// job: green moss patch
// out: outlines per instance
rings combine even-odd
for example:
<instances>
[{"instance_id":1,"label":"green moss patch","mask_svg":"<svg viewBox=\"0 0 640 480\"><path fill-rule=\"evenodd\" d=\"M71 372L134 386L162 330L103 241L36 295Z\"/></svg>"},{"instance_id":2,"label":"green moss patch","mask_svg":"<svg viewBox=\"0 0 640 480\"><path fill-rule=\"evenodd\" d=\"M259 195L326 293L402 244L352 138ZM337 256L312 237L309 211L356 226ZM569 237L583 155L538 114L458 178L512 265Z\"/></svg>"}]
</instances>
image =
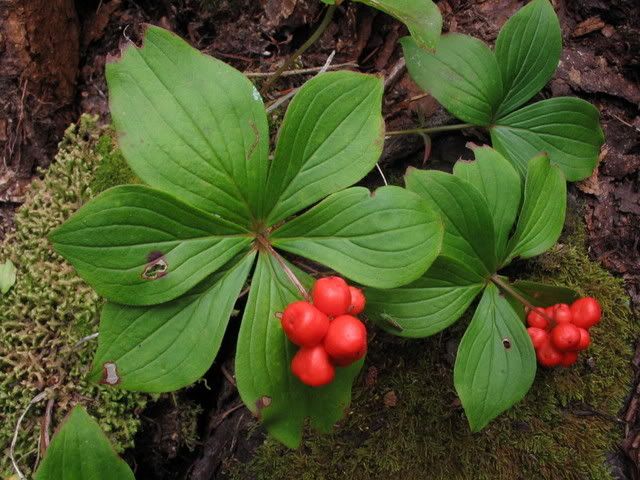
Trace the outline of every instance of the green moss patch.
<instances>
[{"instance_id":1,"label":"green moss patch","mask_svg":"<svg viewBox=\"0 0 640 480\"><path fill-rule=\"evenodd\" d=\"M309 432L300 450L289 450L268 439L249 463L231 463L227 473L237 480L294 478L307 480L358 479L500 480L529 479L598 480L612 478L606 466L606 458L622 437L622 425L616 418L630 387L632 347L639 326L631 319L627 297L620 282L588 258L580 228L573 219L569 224L570 234L548 254L520 266L530 279L573 287L582 294L596 296L603 305L604 319L592 332L593 345L572 369L538 370L536 381L525 400L493 422L479 434L471 434L453 387L453 363L457 347L468 318L439 335L419 341L404 341L378 332L371 346L365 369L356 387L353 404L345 420L328 437Z\"/></svg>"},{"instance_id":2,"label":"green moss patch","mask_svg":"<svg viewBox=\"0 0 640 480\"><path fill-rule=\"evenodd\" d=\"M95 118L84 116L77 126L71 126L66 132L55 160L43 179L33 183L27 201L17 212L15 230L0 246L0 262L10 258L18 268L16 283L7 295L0 297L0 440L4 453L0 461L0 477L12 473L8 456L9 447L17 419L35 395L46 389L53 400L53 427L76 403L83 403L99 422L119 451L131 445L139 424L135 411L143 408L149 397L88 384L85 379L96 344L94 339L77 348L73 346L81 339L97 331L101 301L93 290L75 275L73 268L54 252L46 238L48 233L63 222L84 203L98 192L117 184L135 181L115 146L112 133L106 128L98 127ZM23 472L28 473L36 462L45 401L33 406L24 420L18 436L16 459Z\"/></svg>"}]
</instances>

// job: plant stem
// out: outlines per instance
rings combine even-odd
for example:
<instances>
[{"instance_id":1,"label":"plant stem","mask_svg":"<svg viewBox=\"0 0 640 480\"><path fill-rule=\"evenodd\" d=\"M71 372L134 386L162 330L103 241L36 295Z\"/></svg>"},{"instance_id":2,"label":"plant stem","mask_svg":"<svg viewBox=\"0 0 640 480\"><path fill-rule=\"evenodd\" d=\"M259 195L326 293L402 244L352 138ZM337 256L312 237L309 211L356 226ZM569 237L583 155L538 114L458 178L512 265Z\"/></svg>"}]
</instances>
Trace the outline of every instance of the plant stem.
<instances>
[{"instance_id":1,"label":"plant stem","mask_svg":"<svg viewBox=\"0 0 640 480\"><path fill-rule=\"evenodd\" d=\"M455 124L453 125L448 125L432 127L411 129L386 132L386 136L397 136L401 135L422 134L428 134L442 132L459 130L475 126L472 124Z\"/></svg>"},{"instance_id":2,"label":"plant stem","mask_svg":"<svg viewBox=\"0 0 640 480\"><path fill-rule=\"evenodd\" d=\"M310 295L292 270L291 270L282 257L271 245L268 240L261 236L258 236L258 242L274 257L281 267L293 285L297 288L299 292L306 301L311 302L312 300Z\"/></svg>"},{"instance_id":3,"label":"plant stem","mask_svg":"<svg viewBox=\"0 0 640 480\"><path fill-rule=\"evenodd\" d=\"M319 67L312 67L303 69L291 70L283 71L281 75L282 77L315 73L322 71L326 66L321 66ZM244 72L244 75L248 77L271 77L275 73L269 72ZM329 70L338 69L348 67L358 67L358 64L353 62L346 62L348 63L335 64L326 68Z\"/></svg>"},{"instance_id":4,"label":"plant stem","mask_svg":"<svg viewBox=\"0 0 640 480\"><path fill-rule=\"evenodd\" d=\"M262 94L265 95L270 88L282 75L285 71L289 69L295 60L299 57L319 39L330 24L337 7L337 5L330 5L327 9L324 17L321 23L314 33L308 38L306 42L295 51L273 74L267 81L262 88Z\"/></svg>"},{"instance_id":5,"label":"plant stem","mask_svg":"<svg viewBox=\"0 0 640 480\"><path fill-rule=\"evenodd\" d=\"M536 307L527 300L508 283L503 280L496 274L491 276L491 281L503 290L525 306L531 310L536 310ZM539 313L550 322L554 323L554 320L547 315L543 308L542 311L537 313Z\"/></svg>"},{"instance_id":6,"label":"plant stem","mask_svg":"<svg viewBox=\"0 0 640 480\"><path fill-rule=\"evenodd\" d=\"M514 298L527 307L531 309L536 308L529 302L519 293L506 282L500 278L497 274L491 275L491 281Z\"/></svg>"}]
</instances>

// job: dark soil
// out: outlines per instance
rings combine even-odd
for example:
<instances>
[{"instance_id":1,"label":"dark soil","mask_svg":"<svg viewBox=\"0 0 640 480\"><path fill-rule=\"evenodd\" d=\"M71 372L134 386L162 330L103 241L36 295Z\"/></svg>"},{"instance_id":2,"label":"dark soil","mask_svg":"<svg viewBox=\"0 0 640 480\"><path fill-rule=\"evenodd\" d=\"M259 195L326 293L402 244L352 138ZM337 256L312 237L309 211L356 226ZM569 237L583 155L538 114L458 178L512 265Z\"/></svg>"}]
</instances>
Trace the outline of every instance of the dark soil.
<instances>
[{"instance_id":1,"label":"dark soil","mask_svg":"<svg viewBox=\"0 0 640 480\"><path fill-rule=\"evenodd\" d=\"M563 26L565 46L558 74L542 95L575 95L593 102L600 110L607 141L602 153L600 166L592 178L571 187L571 194L585 204L585 217L591 254L608 269L624 279L635 310L640 309L640 125L639 106L640 24L637 0L554 0ZM199 49L217 57L246 72L271 72L310 35L323 10L317 0L162 0L95 0L75 2L81 29L79 46L81 59L75 94L74 113L92 112L109 121L104 67L109 55L117 55L120 46L129 40L138 41L146 23L153 23L175 31ZM247 460L264 435L260 431L246 434L253 424L248 411L242 407L231 376L235 332L229 331L222 352L203 382L174 396L167 396L144 413L145 425L136 441L137 448L126 456L136 468L138 478L203 480L217 478L226 459L231 456ZM382 14L347 1L319 42L304 57L304 67L323 65L333 49L337 52L333 64L356 62L360 71L381 73L389 80L385 100L385 117L391 130L413 126L420 121L432 126L446 122L451 118L410 80L403 70L396 39L406 34L404 27ZM422 137L403 137L387 142L381 165L389 178L398 178L409 164L448 169L461 156L469 155L465 143L487 141L479 131L436 136L427 157ZM443 0L438 3L445 16L445 30L470 33L492 44L502 23L525 2L514 0ZM629 424L623 446L629 458L617 458L622 478L636 478L640 461L640 387L637 381L630 393L628 411L621 414ZM18 193L0 198L0 241L11 220L11 212L20 202L20 184L0 178L0 195L11 190ZM198 443L190 444L184 416L178 413L187 408L202 408L197 425ZM308 77L292 75L281 80L267 101L278 97ZM640 373L640 350L634 363ZM367 181L378 184L380 180L372 175Z\"/></svg>"}]
</instances>

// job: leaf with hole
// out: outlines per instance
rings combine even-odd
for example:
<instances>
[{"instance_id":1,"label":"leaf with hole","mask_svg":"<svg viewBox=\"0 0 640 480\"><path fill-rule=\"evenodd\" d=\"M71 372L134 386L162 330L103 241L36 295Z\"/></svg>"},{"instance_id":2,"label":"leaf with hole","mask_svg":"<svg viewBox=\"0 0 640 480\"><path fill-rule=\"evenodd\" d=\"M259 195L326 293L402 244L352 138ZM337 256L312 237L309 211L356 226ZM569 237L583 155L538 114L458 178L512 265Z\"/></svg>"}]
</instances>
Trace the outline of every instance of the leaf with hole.
<instances>
[{"instance_id":1,"label":"leaf with hole","mask_svg":"<svg viewBox=\"0 0 640 480\"><path fill-rule=\"evenodd\" d=\"M251 240L247 233L238 233L216 217L180 201L169 194L140 185L128 185L109 189L83 207L64 224L48 236L58 252L70 261L82 277L94 287L99 294L114 302L131 305L150 305L172 300L185 293L209 275L216 271L241 251L248 250Z\"/></svg>"},{"instance_id":2,"label":"leaf with hole","mask_svg":"<svg viewBox=\"0 0 640 480\"><path fill-rule=\"evenodd\" d=\"M76 406L63 422L61 427L53 437L42 461L34 476L34 480L135 480L134 474L126 463L118 456L95 420L90 417L83 407Z\"/></svg>"},{"instance_id":3,"label":"leaf with hole","mask_svg":"<svg viewBox=\"0 0 640 480\"><path fill-rule=\"evenodd\" d=\"M442 243L443 227L441 220L421 197L400 187L388 186L379 188L373 193L362 187L351 188L332 195L307 212L287 223L273 233L272 238L275 247L319 262L363 285L384 288L396 287L413 281L425 271L437 256Z\"/></svg>"},{"instance_id":4,"label":"leaf with hole","mask_svg":"<svg viewBox=\"0 0 640 480\"><path fill-rule=\"evenodd\" d=\"M243 401L253 413L259 416L263 424L270 434L289 447L294 448L300 444L302 427L307 417L313 427L326 433L343 415L350 402L352 382L362 366L362 360L346 368L336 368L336 377L332 383L323 387L314 388L304 385L290 373L290 362L298 348L285 337L276 313L283 311L287 304L302 299L300 294L292 284L272 255L260 253L238 338L235 371L239 392ZM289 264L289 266L306 288L311 285L313 279Z\"/></svg>"},{"instance_id":5,"label":"leaf with hole","mask_svg":"<svg viewBox=\"0 0 640 480\"><path fill-rule=\"evenodd\" d=\"M148 307L130 306L109 303L103 308L100 326L99 345L93 361L93 367L89 377L92 381L116 385L129 390L151 392L170 392L189 385L204 375L211 365L219 349L236 300L247 278L255 257L255 251L242 258L237 259L185 295L170 302Z\"/></svg>"},{"instance_id":6,"label":"leaf with hole","mask_svg":"<svg viewBox=\"0 0 640 480\"><path fill-rule=\"evenodd\" d=\"M522 399L532 385L536 371L536 362L533 347L524 325L518 316L493 284L488 284L471 322L460 343L454 369L454 384L463 406L472 431L479 431L498 415Z\"/></svg>"}]
</instances>

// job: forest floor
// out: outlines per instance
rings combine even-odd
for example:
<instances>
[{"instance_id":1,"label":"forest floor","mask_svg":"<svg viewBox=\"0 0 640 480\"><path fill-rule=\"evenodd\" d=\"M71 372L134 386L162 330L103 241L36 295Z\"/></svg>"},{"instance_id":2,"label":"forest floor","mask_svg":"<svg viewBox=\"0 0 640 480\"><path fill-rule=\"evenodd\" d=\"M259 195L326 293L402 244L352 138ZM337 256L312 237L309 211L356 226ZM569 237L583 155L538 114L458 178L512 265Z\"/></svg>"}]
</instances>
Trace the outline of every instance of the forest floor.
<instances>
[{"instance_id":1,"label":"forest floor","mask_svg":"<svg viewBox=\"0 0 640 480\"><path fill-rule=\"evenodd\" d=\"M602 0L554 0L564 33L564 48L558 72L542 96L574 95L590 101L599 108L606 140L599 167L591 178L570 187L571 197L584 205L584 218L590 257L624 281L634 312L640 312L640 66L640 14L635 0L606 1ZM82 27L82 60L77 90L76 113L96 113L106 123L109 119L104 68L109 56L116 55L126 41L139 42L145 23L153 23L174 31L201 50L229 63L241 71L258 74L252 80L263 81L259 73L274 71L310 34L322 15L322 3L310 0L182 0L178 1L124 0L78 2ZM199 440L192 450L184 449L178 411L171 397L164 397L144 413L145 421L134 452L130 452L144 478L182 478L188 471L191 479L209 478L210 472L220 470L231 455L242 461L249 459L262 437L253 436L251 441L239 434L253 422L240 403L232 378L233 342L226 342L214 367L205 377L210 392L202 382L186 393L199 404ZM394 130L422 125L440 125L450 120L449 115L411 81L403 68L397 40L406 34L404 27L384 15L349 2L340 9L329 29L294 68L322 67L334 50L332 65L383 75L387 78L384 113L388 128ZM425 153L424 140L419 136L388 139L380 166L387 176L397 179L417 159L431 168L450 169L457 158L470 156L466 142L489 142L481 132L443 134L434 138L429 157ZM443 0L438 3L445 16L445 30L472 34L492 45L503 22L526 2L515 0ZM637 375L620 416L626 422L625 437L620 443L628 461L637 465L628 469L631 479L640 462L640 348L632 361ZM16 180L0 189L0 241L11 227L14 210L22 203L28 180ZM265 101L274 101L313 75L293 74L283 78ZM367 181L379 185L379 179L372 175Z\"/></svg>"}]
</instances>

